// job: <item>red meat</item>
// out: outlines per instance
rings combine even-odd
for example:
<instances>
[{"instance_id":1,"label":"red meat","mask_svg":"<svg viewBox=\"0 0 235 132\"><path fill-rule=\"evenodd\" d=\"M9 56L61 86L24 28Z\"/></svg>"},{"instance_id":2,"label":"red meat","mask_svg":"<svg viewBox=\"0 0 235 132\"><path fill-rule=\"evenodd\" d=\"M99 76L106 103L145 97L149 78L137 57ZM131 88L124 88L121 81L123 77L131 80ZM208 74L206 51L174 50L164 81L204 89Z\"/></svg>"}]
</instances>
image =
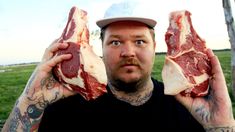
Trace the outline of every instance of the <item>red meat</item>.
<instances>
[{"instance_id":1,"label":"red meat","mask_svg":"<svg viewBox=\"0 0 235 132\"><path fill-rule=\"evenodd\" d=\"M89 44L89 31L87 27L87 12L76 7L73 7L70 11L68 21L66 26L61 36L58 40L58 42L63 43L68 43L69 45L67 49L63 50L59 50L55 55L67 54L68 53L72 54L72 59L64 61L54 67L53 72L60 82L61 82L69 89L75 91L79 93L87 100L95 99L104 93L107 92L106 87L107 83L107 79L105 67L103 62L101 58L94 53L92 48Z\"/></svg>"},{"instance_id":2,"label":"red meat","mask_svg":"<svg viewBox=\"0 0 235 132\"><path fill-rule=\"evenodd\" d=\"M162 74L163 81L165 86L165 94L174 95L181 93L182 95L195 97L200 96L204 96L208 93L209 85L209 79L211 75L211 64L206 52L207 49L205 41L201 39L194 29L192 25L191 18L191 12L184 10L182 11L176 11L171 13L169 19L169 26L165 35L165 41L167 45L168 49L165 59L165 63L163 67Z\"/></svg>"}]
</instances>

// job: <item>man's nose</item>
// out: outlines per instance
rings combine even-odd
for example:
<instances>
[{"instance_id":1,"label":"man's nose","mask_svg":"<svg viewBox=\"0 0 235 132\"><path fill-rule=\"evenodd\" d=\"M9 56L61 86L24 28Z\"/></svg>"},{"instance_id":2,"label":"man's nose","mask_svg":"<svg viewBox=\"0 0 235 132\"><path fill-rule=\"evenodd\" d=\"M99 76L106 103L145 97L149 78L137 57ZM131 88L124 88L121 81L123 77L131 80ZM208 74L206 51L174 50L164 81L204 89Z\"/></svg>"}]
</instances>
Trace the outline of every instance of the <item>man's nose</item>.
<instances>
[{"instance_id":1,"label":"man's nose","mask_svg":"<svg viewBox=\"0 0 235 132\"><path fill-rule=\"evenodd\" d=\"M135 49L134 44L130 43L127 43L123 44L123 45L121 49L121 53L120 56L123 57L134 57L135 55Z\"/></svg>"}]
</instances>

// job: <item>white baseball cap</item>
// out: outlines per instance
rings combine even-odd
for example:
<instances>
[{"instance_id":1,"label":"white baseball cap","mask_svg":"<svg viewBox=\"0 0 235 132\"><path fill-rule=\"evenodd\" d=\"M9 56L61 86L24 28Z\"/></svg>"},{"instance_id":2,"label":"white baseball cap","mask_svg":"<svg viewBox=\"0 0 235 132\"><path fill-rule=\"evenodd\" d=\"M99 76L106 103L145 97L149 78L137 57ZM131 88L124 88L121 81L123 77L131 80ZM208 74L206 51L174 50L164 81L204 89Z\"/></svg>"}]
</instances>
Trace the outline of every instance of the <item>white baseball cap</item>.
<instances>
[{"instance_id":1,"label":"white baseball cap","mask_svg":"<svg viewBox=\"0 0 235 132\"><path fill-rule=\"evenodd\" d=\"M103 18L95 22L101 28L105 27L106 26L111 23L119 21L134 21L141 22L148 25L149 26L153 28L156 24L157 22L150 16L149 15L150 13L146 12L148 11L143 10L139 4L132 1L131 3L129 2L124 2L113 4L107 9Z\"/></svg>"}]
</instances>

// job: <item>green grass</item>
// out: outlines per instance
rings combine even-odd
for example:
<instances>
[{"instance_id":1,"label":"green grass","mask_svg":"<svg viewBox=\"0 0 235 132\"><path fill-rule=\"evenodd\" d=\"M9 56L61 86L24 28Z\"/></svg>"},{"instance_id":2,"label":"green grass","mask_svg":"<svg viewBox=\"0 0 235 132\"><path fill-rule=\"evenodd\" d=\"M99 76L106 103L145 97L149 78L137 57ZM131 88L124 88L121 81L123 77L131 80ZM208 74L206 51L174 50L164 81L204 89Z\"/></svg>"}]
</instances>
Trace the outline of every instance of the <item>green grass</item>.
<instances>
[{"instance_id":1,"label":"green grass","mask_svg":"<svg viewBox=\"0 0 235 132\"><path fill-rule=\"evenodd\" d=\"M235 117L235 97L232 96L232 81L231 76L232 78L231 71L231 52L230 50L226 50L224 51L214 51L214 52L218 57L220 61L226 81L227 86L228 88L229 94L233 104L233 111ZM162 81L161 76L161 71L163 67L164 62L165 54L157 54L155 60L154 67L152 73L153 78L157 79L161 81Z\"/></svg>"},{"instance_id":2,"label":"green grass","mask_svg":"<svg viewBox=\"0 0 235 132\"><path fill-rule=\"evenodd\" d=\"M4 121L9 115L14 105L17 98L19 97L23 90L31 74L36 66L37 65L22 65L18 66L0 66L0 122ZM230 95L232 95L231 84L231 55L230 51L216 51L215 54L218 55L219 59L220 59L221 63L229 90ZM153 77L159 80L163 80L161 78L161 72L164 62L164 60L165 54L157 54L156 57L152 74ZM233 109L235 112L235 107ZM1 71L5 70L5 72Z\"/></svg>"},{"instance_id":3,"label":"green grass","mask_svg":"<svg viewBox=\"0 0 235 132\"><path fill-rule=\"evenodd\" d=\"M229 88L229 92L230 96L234 103L234 100L235 102L234 97L232 97L232 88L231 90L232 84L232 74L230 73L232 73L231 69L232 71L231 64L231 52L229 51L223 51L219 52L216 52L216 54L218 57L221 63L221 66L223 70L224 75L226 80L227 86Z\"/></svg>"},{"instance_id":4,"label":"green grass","mask_svg":"<svg viewBox=\"0 0 235 132\"><path fill-rule=\"evenodd\" d=\"M0 120L4 120L8 117L9 113L14 105L17 98L19 97L23 90L32 72L36 65L25 65L20 66L10 66L0 67L0 70L2 71L4 70L5 72L0 72Z\"/></svg>"},{"instance_id":5,"label":"green grass","mask_svg":"<svg viewBox=\"0 0 235 132\"><path fill-rule=\"evenodd\" d=\"M155 61L152 72L152 77L160 81L162 81L161 73L165 59L165 54L157 54L155 58Z\"/></svg>"}]
</instances>

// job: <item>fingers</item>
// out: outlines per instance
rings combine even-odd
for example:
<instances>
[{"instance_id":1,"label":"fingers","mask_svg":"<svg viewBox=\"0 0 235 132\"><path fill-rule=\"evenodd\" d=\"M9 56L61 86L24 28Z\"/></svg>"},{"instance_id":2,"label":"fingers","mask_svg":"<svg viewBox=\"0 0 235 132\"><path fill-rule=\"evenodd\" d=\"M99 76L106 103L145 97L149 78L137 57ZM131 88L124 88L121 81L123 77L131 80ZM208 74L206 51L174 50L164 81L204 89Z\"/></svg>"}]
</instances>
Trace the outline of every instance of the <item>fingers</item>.
<instances>
[{"instance_id":1,"label":"fingers","mask_svg":"<svg viewBox=\"0 0 235 132\"><path fill-rule=\"evenodd\" d=\"M223 76L223 72L218 58L213 52L211 49L208 49L208 53L207 51L208 55L208 56L211 62L212 70L212 74L218 74L222 76Z\"/></svg>"},{"instance_id":2,"label":"fingers","mask_svg":"<svg viewBox=\"0 0 235 132\"><path fill-rule=\"evenodd\" d=\"M52 52L53 53L59 50L60 49L66 49L68 47L68 43L56 43L52 45L48 48L49 52Z\"/></svg>"},{"instance_id":3,"label":"fingers","mask_svg":"<svg viewBox=\"0 0 235 132\"><path fill-rule=\"evenodd\" d=\"M207 54L209 58L211 58L215 56L212 50L208 48L207 50Z\"/></svg>"},{"instance_id":4,"label":"fingers","mask_svg":"<svg viewBox=\"0 0 235 132\"><path fill-rule=\"evenodd\" d=\"M67 97L77 94L77 93L73 91L68 89L69 88L63 88L63 93L64 97Z\"/></svg>"},{"instance_id":5,"label":"fingers","mask_svg":"<svg viewBox=\"0 0 235 132\"><path fill-rule=\"evenodd\" d=\"M57 64L65 60L67 60L71 58L73 56L70 54L64 54L62 55L53 57L52 59L48 61L48 65L52 67L53 67Z\"/></svg>"},{"instance_id":6,"label":"fingers","mask_svg":"<svg viewBox=\"0 0 235 132\"><path fill-rule=\"evenodd\" d=\"M61 54L63 55L55 56L51 59L48 61L44 63L44 68L42 69L46 72L50 72L55 65L56 67L56 64L60 63L65 60L69 60L72 56L71 54Z\"/></svg>"},{"instance_id":7,"label":"fingers","mask_svg":"<svg viewBox=\"0 0 235 132\"><path fill-rule=\"evenodd\" d=\"M217 56L215 56L211 58L212 72L213 75L218 75L217 77L220 76L218 77L223 77L224 79L223 73L219 60ZM213 76L215 77L217 76Z\"/></svg>"},{"instance_id":8,"label":"fingers","mask_svg":"<svg viewBox=\"0 0 235 132\"><path fill-rule=\"evenodd\" d=\"M226 84L225 81L225 80L222 68L221 67L220 62L217 56L215 55L214 54L212 50L210 49L208 49L208 56L211 62L212 70L212 77L213 81L218 82L216 81Z\"/></svg>"},{"instance_id":9,"label":"fingers","mask_svg":"<svg viewBox=\"0 0 235 132\"><path fill-rule=\"evenodd\" d=\"M64 49L66 49L68 47L68 43L52 43L45 51L44 55L43 56L42 61L46 61L53 57L54 53L59 50Z\"/></svg>"},{"instance_id":10,"label":"fingers","mask_svg":"<svg viewBox=\"0 0 235 132\"><path fill-rule=\"evenodd\" d=\"M217 56L215 55L214 54L212 50L210 49L209 48L207 53L209 58L211 62L212 68L212 72L217 73L222 71L222 68L221 68L219 60Z\"/></svg>"},{"instance_id":11,"label":"fingers","mask_svg":"<svg viewBox=\"0 0 235 132\"><path fill-rule=\"evenodd\" d=\"M63 61L63 60L67 60L71 58L73 56L70 54L57 55L55 55L55 51L56 52L59 50L65 49L67 48L69 44L67 43L58 43L58 40L55 40L45 51L44 55L43 56L41 64L41 68L43 71L50 72L51 69L59 63Z\"/></svg>"},{"instance_id":12,"label":"fingers","mask_svg":"<svg viewBox=\"0 0 235 132\"><path fill-rule=\"evenodd\" d=\"M210 48L208 51L208 56L211 62L212 69L211 74L212 72L212 77L210 79L210 92L209 92L212 97L216 99L218 99L218 97L220 101L225 100L229 100L228 90L227 87L224 75L218 58L215 54L214 56L214 54ZM226 102L228 101L223 101Z\"/></svg>"}]
</instances>

